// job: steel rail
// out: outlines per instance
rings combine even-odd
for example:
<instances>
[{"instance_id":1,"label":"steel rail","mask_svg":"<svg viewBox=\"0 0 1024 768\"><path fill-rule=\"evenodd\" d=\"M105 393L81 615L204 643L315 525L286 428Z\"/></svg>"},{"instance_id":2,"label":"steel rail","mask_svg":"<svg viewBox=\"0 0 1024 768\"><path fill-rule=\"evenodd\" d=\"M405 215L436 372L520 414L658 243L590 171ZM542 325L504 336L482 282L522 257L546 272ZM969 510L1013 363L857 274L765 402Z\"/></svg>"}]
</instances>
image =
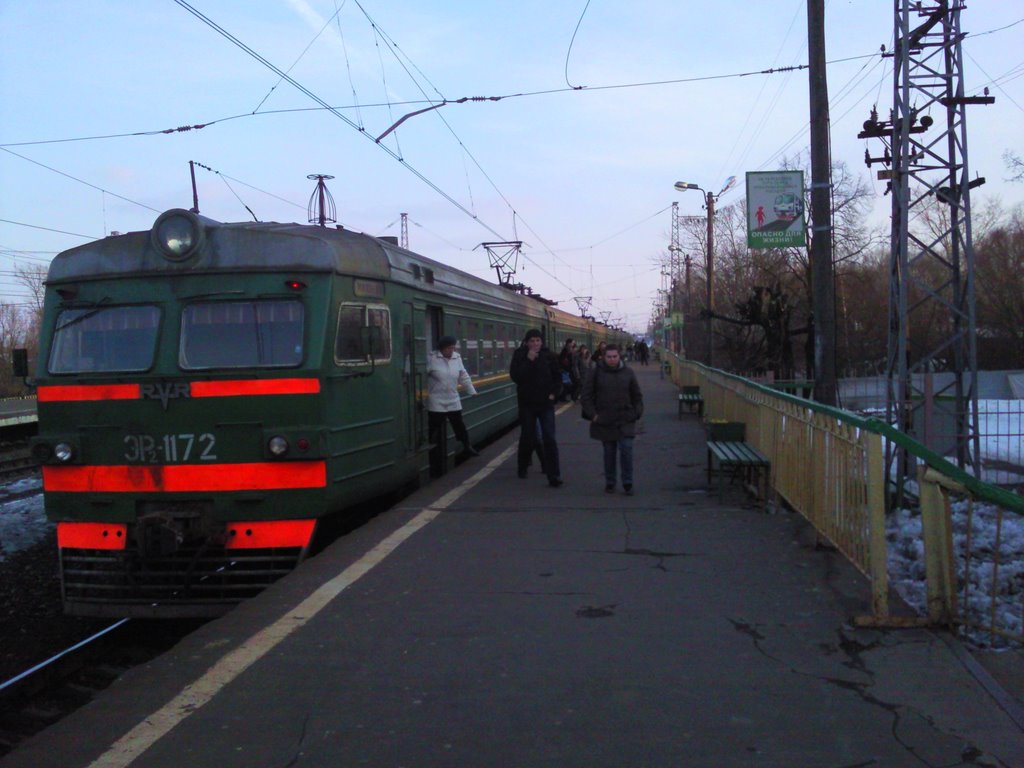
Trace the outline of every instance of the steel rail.
<instances>
[{"instance_id":1,"label":"steel rail","mask_svg":"<svg viewBox=\"0 0 1024 768\"><path fill-rule=\"evenodd\" d=\"M58 653L46 660L19 674L0 685L0 693L9 688L14 686L69 655L95 641L127 623L130 619L124 618L85 639Z\"/></svg>"}]
</instances>

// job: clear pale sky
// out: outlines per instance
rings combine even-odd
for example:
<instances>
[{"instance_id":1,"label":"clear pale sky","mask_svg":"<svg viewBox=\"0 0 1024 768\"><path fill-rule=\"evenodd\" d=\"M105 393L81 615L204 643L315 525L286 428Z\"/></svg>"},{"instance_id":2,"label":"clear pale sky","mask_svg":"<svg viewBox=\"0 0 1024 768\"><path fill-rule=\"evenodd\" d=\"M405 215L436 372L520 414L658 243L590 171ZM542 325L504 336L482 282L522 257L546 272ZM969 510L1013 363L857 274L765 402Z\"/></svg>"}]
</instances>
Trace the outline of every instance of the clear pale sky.
<instances>
[{"instance_id":1,"label":"clear pale sky","mask_svg":"<svg viewBox=\"0 0 1024 768\"><path fill-rule=\"evenodd\" d=\"M192 206L189 159L220 173L196 169L201 213L222 222L251 220L247 206L263 221L305 221L313 173L329 174L339 224L373 234L399 235L399 213L408 212L411 249L485 278L495 277L479 242L518 239L525 242L516 278L575 313L575 296L593 296L593 313L607 312L631 331L644 329L661 281L658 264L669 244L671 202L678 199L683 215L702 215L702 194L672 190L675 180L690 181L717 192L731 174L740 180L719 205L741 199L745 171L769 170L807 150L808 94L806 70L737 76L806 63L806 2L587 0L419 0L192 0L189 4L305 88L305 94L174 1L0 1L0 296L15 303L25 293L10 276L13 266L46 263L56 252L111 232L148 229L161 210ZM1024 150L1024 1L974 2L962 13L967 93L989 87L997 102L968 112L969 170L989 182L974 193L974 204L998 197L1007 207L1024 201L1024 184L1008 184L1003 152ZM877 191L875 222L886 228L889 200L863 163L864 149L880 154L881 144L855 138L873 103L886 115L892 99L891 61L877 54L893 40L893 4L888 0L830 0L825 7L834 159L844 160ZM505 97L445 106L408 119L377 145L374 139L410 112L465 97ZM202 124L208 127L166 134L159 131Z\"/></svg>"}]
</instances>

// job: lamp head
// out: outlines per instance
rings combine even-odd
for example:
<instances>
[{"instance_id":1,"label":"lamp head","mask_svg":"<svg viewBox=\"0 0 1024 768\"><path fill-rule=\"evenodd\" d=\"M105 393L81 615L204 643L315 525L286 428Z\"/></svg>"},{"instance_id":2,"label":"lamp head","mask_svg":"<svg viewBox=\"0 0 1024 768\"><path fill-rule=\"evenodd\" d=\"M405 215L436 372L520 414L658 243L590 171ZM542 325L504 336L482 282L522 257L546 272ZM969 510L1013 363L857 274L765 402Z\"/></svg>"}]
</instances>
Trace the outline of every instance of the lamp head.
<instances>
[{"instance_id":1,"label":"lamp head","mask_svg":"<svg viewBox=\"0 0 1024 768\"><path fill-rule=\"evenodd\" d=\"M679 181L674 184L674 189L681 191L685 191L691 189L695 189L699 190L701 188L697 185L692 183Z\"/></svg>"}]
</instances>

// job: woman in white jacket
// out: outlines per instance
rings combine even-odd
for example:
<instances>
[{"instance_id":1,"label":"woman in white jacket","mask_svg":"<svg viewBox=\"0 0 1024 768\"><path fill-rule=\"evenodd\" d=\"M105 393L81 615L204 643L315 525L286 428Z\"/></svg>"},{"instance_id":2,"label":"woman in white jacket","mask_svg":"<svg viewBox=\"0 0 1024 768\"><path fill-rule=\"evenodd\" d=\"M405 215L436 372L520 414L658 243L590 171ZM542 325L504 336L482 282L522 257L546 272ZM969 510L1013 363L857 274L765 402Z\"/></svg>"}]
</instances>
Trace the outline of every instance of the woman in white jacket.
<instances>
[{"instance_id":1,"label":"woman in white jacket","mask_svg":"<svg viewBox=\"0 0 1024 768\"><path fill-rule=\"evenodd\" d=\"M467 457L479 455L470 442L468 432L463 420L461 402L458 389L461 384L469 396L476 395L477 392L459 354L455 350L457 342L453 336L444 336L439 341L437 350L429 355L427 362L427 390L428 427L431 441L435 446L440 444L445 419L451 424L456 437L463 444L463 456ZM443 459L436 464L443 464Z\"/></svg>"}]
</instances>

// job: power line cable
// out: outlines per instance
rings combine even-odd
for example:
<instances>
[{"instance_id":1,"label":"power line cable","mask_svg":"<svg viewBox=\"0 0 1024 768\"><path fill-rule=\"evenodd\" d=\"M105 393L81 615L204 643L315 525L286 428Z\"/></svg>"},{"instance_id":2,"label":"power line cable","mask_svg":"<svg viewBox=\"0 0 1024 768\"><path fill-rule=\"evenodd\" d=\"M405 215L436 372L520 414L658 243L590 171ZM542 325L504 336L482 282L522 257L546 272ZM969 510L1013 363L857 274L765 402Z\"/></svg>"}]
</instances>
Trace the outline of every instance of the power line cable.
<instances>
[{"instance_id":1,"label":"power line cable","mask_svg":"<svg viewBox=\"0 0 1024 768\"><path fill-rule=\"evenodd\" d=\"M289 74L310 49L340 12L344 4L340 7L337 7L333 16L330 17L303 50L288 69ZM284 79L280 78L270 89L257 106L253 109L253 113L258 112L260 108L269 98Z\"/></svg>"},{"instance_id":2,"label":"power line cable","mask_svg":"<svg viewBox=\"0 0 1024 768\"><path fill-rule=\"evenodd\" d=\"M90 183L64 172L15 152L0 145L0 150L33 164L41 167L101 192L112 196L124 201L147 209L159 213L161 212L145 204L123 196L106 189Z\"/></svg>"},{"instance_id":3,"label":"power line cable","mask_svg":"<svg viewBox=\"0 0 1024 768\"><path fill-rule=\"evenodd\" d=\"M67 235L83 238L89 240L96 240L101 238L96 236L77 233L36 225L0 218L0 222L18 226Z\"/></svg>"},{"instance_id":4,"label":"power line cable","mask_svg":"<svg viewBox=\"0 0 1024 768\"><path fill-rule=\"evenodd\" d=\"M192 14L262 64L281 76L295 88L368 139L374 141L372 137L359 126L289 75L283 72L261 55L255 51L193 7L185 0L174 0L174 2ZM438 194L497 237L502 237L499 233L467 209L458 201L388 147L375 141L376 145L396 160Z\"/></svg>"},{"instance_id":5,"label":"power line cable","mask_svg":"<svg viewBox=\"0 0 1024 768\"><path fill-rule=\"evenodd\" d=\"M582 89L585 86L573 86L569 80L568 73L568 65L573 45L580 27L589 7L591 0L587 0L579 18L571 38L566 54L564 73L565 80L567 85L574 90Z\"/></svg>"}]
</instances>

